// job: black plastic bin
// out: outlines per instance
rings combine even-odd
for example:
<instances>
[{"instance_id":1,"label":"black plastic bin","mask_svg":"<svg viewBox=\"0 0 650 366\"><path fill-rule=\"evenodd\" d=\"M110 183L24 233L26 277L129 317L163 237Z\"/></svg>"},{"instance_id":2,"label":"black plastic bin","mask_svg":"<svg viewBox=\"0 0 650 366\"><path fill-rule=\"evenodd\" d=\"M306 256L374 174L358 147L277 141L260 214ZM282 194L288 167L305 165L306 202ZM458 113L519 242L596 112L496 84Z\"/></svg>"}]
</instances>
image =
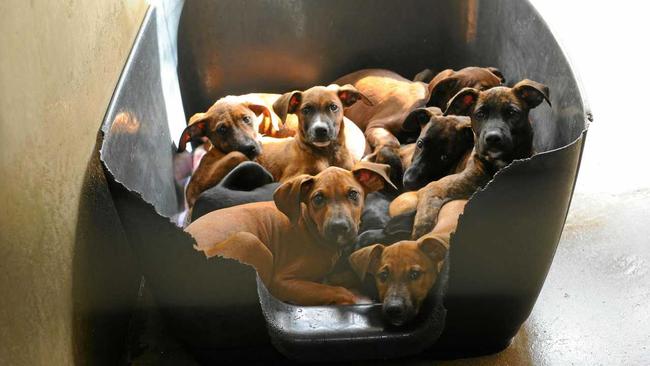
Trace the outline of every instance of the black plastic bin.
<instances>
[{"instance_id":1,"label":"black plastic bin","mask_svg":"<svg viewBox=\"0 0 650 366\"><path fill-rule=\"evenodd\" d=\"M361 68L389 68L409 78L426 67L436 70L474 65L497 66L511 83L527 77L550 86L552 106L532 110L537 155L530 159L515 162L498 173L493 181L469 201L450 246L448 274L431 294L442 297L446 286L445 307L433 306L417 326L396 331L383 328L376 305L304 308L279 303L257 282L254 270L229 259L206 259L192 248L193 240L169 220L179 209L179 197L173 182L173 143L169 132L162 91L154 9L149 11L111 102L102 129L104 135L101 156L122 224L154 295L176 335L201 355L214 355L214 359L257 360L280 357L270 344L292 359L326 361L403 356L416 353L433 357L463 356L495 352L506 347L530 313L550 267L561 234L573 192L590 115L568 61L543 20L527 1L515 0L415 1L366 0L360 1L204 1L186 1L181 18L178 37L179 76L182 101L187 115L204 110L221 96L259 91L277 93L328 83L342 75ZM305 324L318 324L318 317L333 317L331 328L309 330ZM439 329L425 328L432 318ZM391 347L401 341L409 347ZM304 311L302 316L289 316Z\"/></svg>"}]
</instances>

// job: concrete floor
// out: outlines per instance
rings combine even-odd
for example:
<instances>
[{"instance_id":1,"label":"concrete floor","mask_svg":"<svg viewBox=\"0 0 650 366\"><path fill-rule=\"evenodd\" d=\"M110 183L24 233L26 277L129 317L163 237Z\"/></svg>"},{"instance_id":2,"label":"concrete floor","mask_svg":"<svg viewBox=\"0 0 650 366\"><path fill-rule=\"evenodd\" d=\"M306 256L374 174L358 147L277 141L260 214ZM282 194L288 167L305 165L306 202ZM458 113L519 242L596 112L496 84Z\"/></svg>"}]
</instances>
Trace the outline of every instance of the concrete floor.
<instances>
[{"instance_id":1,"label":"concrete floor","mask_svg":"<svg viewBox=\"0 0 650 366\"><path fill-rule=\"evenodd\" d=\"M650 129L647 114L637 114L644 108L632 102L645 100L645 88L650 82L648 72L635 72L645 68L648 58L646 9L638 9L646 6L634 1L601 2L546 0L533 0L535 5L556 32L580 74L595 117L588 136L582 165L575 194L562 238L551 269L533 312L509 348L496 355L435 363L446 365L650 365L650 176L647 164L628 157L640 156ZM155 314L149 312L140 341L147 344L148 349L134 360L134 364L191 363L191 359L166 335ZM413 359L388 364L429 365L431 361Z\"/></svg>"}]
</instances>

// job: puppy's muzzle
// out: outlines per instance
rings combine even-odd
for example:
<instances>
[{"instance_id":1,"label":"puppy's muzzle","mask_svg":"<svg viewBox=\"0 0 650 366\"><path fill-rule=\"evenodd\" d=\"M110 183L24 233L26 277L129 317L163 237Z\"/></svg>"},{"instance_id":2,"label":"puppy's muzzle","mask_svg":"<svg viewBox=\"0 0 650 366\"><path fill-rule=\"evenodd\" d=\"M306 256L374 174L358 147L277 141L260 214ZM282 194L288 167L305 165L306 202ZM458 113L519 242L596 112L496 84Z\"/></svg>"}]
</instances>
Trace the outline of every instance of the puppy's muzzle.
<instances>
[{"instance_id":1,"label":"puppy's muzzle","mask_svg":"<svg viewBox=\"0 0 650 366\"><path fill-rule=\"evenodd\" d=\"M414 314L413 310L413 306L404 297L396 296L388 296L385 300L382 306L382 312L384 316L392 326L401 326L403 325L412 319Z\"/></svg>"},{"instance_id":2,"label":"puppy's muzzle","mask_svg":"<svg viewBox=\"0 0 650 366\"><path fill-rule=\"evenodd\" d=\"M309 140L315 145L320 147L329 145L333 138L333 134L331 128L327 123L318 121L314 123L309 129Z\"/></svg>"},{"instance_id":3,"label":"puppy's muzzle","mask_svg":"<svg viewBox=\"0 0 650 366\"><path fill-rule=\"evenodd\" d=\"M422 187L422 181L421 177L422 173L421 169L417 165L413 165L407 169L404 174L403 181L403 185L406 190L411 191L416 190Z\"/></svg>"},{"instance_id":4,"label":"puppy's muzzle","mask_svg":"<svg viewBox=\"0 0 650 366\"><path fill-rule=\"evenodd\" d=\"M334 243L340 246L344 246L350 244L355 240L357 235L357 231L355 227L349 220L345 219L334 219L327 223L324 229L324 233L326 237Z\"/></svg>"}]
</instances>

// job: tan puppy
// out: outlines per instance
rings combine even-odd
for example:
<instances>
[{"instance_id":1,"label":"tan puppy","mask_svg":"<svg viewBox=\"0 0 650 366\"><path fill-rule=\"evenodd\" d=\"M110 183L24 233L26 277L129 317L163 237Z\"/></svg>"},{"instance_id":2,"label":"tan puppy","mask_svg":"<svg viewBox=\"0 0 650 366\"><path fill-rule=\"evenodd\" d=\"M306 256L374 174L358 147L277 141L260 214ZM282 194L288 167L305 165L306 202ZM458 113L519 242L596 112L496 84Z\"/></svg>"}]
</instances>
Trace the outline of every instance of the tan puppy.
<instances>
[{"instance_id":1,"label":"tan puppy","mask_svg":"<svg viewBox=\"0 0 650 366\"><path fill-rule=\"evenodd\" d=\"M299 121L297 115L284 113L281 118L273 109L273 104L282 96L281 94L259 93L252 93L240 96L241 100L254 104L262 105L270 109L270 117L264 114L260 116L258 131L262 136L277 138L292 137L297 134L299 126ZM348 149L356 161L361 160L365 152L365 148L366 144L364 134L355 123L344 116L343 123L346 141L345 143Z\"/></svg>"},{"instance_id":2,"label":"tan puppy","mask_svg":"<svg viewBox=\"0 0 650 366\"><path fill-rule=\"evenodd\" d=\"M336 166L350 170L356 160L346 145L346 130L342 127L344 122L343 108L348 107L360 101L370 105L369 100L353 86L349 85L340 86L336 85L316 86L304 91L295 91L285 94L274 102L273 109L282 120L289 114L296 114L298 121L298 129L295 137L283 139L265 139L263 145L263 152L258 158L258 162L270 172L276 181L282 182L301 174L316 174L331 166Z\"/></svg>"},{"instance_id":3,"label":"tan puppy","mask_svg":"<svg viewBox=\"0 0 650 366\"><path fill-rule=\"evenodd\" d=\"M257 115L263 114L267 118L271 118L271 112L264 104L255 104L235 97L229 96L218 100L204 113L198 113L192 116L180 139L178 152L184 151L187 143L191 140L206 137L212 145L199 164L186 189L186 197L189 207L192 207L201 192L215 185L231 170L241 162L257 157L261 151L258 132Z\"/></svg>"},{"instance_id":4,"label":"tan puppy","mask_svg":"<svg viewBox=\"0 0 650 366\"><path fill-rule=\"evenodd\" d=\"M403 241L387 246L376 244L358 250L350 255L349 262L354 270L362 280L368 274L374 276L376 285L379 295L379 300L383 303L382 310L385 317L392 325L399 326L404 324L413 319L418 313L421 305L436 281L444 263L449 246L451 234L456 230L458 218L464 209L467 200L458 200L446 203L440 211L437 224L432 232L415 241Z\"/></svg>"},{"instance_id":5,"label":"tan puppy","mask_svg":"<svg viewBox=\"0 0 650 366\"><path fill-rule=\"evenodd\" d=\"M350 171L335 167L327 168L316 176L302 175L287 181L276 190L273 202L260 202L217 210L203 216L188 226L186 230L194 237L197 243L196 248L204 252L207 257L220 256L235 259L255 267L261 278L272 294L281 300L303 305L352 304L359 299L346 288L326 285L320 283L336 262L341 254L341 248L355 240L366 194L383 188L384 184L391 184L387 176L387 166L362 161Z\"/></svg>"}]
</instances>

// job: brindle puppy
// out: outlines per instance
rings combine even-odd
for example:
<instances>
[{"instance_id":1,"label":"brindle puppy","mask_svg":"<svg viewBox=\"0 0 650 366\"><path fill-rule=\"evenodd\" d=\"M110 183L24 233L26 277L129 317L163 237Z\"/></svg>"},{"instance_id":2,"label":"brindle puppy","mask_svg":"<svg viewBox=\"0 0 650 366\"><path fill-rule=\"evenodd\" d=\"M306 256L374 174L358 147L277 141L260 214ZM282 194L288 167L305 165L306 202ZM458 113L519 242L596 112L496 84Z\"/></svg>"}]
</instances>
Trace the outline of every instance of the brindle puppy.
<instances>
[{"instance_id":1,"label":"brindle puppy","mask_svg":"<svg viewBox=\"0 0 650 366\"><path fill-rule=\"evenodd\" d=\"M464 169L464 163L474 144L474 138L471 126L471 122L468 117L451 115L445 117L439 108L435 107L417 109L410 114L403 123L404 130L420 130L420 134L416 142L402 147L401 151L412 150L409 162L403 164L407 168L404 174L403 183L405 189L410 191L419 189L430 182L441 178L449 174L456 173Z\"/></svg>"},{"instance_id":2,"label":"brindle puppy","mask_svg":"<svg viewBox=\"0 0 650 366\"><path fill-rule=\"evenodd\" d=\"M546 100L550 104L548 86L529 80L524 80L511 87L495 87L484 91L468 88L461 90L450 102L445 114L470 115L476 143L466 167L462 172L444 177L427 185L416 193L409 192L399 197L391 203L390 212L393 216L417 209L412 237L417 238L432 230L441 205L448 200L468 198L479 188L485 186L498 170L509 164L514 160L527 158L533 155L533 131L528 112Z\"/></svg>"}]
</instances>

